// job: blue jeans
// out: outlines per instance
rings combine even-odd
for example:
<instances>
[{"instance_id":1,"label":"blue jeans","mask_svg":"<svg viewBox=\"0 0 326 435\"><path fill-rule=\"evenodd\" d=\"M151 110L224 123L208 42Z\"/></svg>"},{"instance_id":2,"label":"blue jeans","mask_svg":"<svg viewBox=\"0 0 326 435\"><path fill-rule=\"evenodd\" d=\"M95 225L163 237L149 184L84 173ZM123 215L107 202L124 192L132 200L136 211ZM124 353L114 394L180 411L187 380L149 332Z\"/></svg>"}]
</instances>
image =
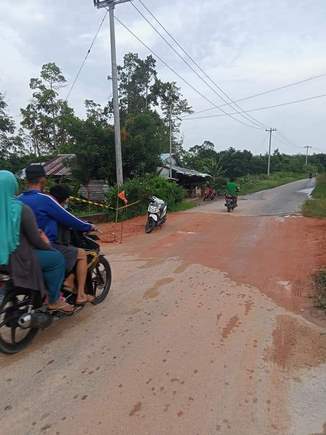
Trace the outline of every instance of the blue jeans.
<instances>
[{"instance_id":1,"label":"blue jeans","mask_svg":"<svg viewBox=\"0 0 326 435\"><path fill-rule=\"evenodd\" d=\"M60 297L60 292L65 276L65 260L63 256L60 252L53 250L46 251L44 250L35 250L36 255L40 264L47 289L49 297L49 303L52 304L56 302Z\"/></svg>"}]
</instances>

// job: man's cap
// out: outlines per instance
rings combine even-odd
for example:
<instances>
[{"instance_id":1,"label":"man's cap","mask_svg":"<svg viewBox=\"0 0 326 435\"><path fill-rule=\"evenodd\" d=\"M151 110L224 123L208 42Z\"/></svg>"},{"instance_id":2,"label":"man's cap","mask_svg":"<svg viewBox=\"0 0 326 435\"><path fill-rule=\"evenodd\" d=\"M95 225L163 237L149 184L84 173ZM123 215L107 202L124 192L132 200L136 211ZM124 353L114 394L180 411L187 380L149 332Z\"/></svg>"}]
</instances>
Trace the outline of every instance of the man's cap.
<instances>
[{"instance_id":1,"label":"man's cap","mask_svg":"<svg viewBox=\"0 0 326 435\"><path fill-rule=\"evenodd\" d=\"M42 177L46 177L46 173L44 168L42 165L38 164L32 164L27 167L25 171L26 179L29 180L33 180L33 179Z\"/></svg>"},{"instance_id":2,"label":"man's cap","mask_svg":"<svg viewBox=\"0 0 326 435\"><path fill-rule=\"evenodd\" d=\"M67 199L71 196L71 191L69 187L69 186L62 184L57 184L50 188L50 194L60 203L64 202Z\"/></svg>"}]
</instances>

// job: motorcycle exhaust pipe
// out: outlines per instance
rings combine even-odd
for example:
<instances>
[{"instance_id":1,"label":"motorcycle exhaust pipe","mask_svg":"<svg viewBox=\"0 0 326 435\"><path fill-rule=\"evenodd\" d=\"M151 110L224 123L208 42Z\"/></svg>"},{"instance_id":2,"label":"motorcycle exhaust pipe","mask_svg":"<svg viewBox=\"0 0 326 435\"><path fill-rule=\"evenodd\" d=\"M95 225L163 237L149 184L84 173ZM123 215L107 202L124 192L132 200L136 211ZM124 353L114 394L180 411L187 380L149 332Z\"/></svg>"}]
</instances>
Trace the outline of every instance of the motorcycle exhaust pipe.
<instances>
[{"instance_id":1,"label":"motorcycle exhaust pipe","mask_svg":"<svg viewBox=\"0 0 326 435\"><path fill-rule=\"evenodd\" d=\"M23 314L18 320L18 325L23 329L37 328L44 329L51 325L52 321L53 321L52 316L46 313L38 312L36 313L31 313L33 314L27 313Z\"/></svg>"}]
</instances>

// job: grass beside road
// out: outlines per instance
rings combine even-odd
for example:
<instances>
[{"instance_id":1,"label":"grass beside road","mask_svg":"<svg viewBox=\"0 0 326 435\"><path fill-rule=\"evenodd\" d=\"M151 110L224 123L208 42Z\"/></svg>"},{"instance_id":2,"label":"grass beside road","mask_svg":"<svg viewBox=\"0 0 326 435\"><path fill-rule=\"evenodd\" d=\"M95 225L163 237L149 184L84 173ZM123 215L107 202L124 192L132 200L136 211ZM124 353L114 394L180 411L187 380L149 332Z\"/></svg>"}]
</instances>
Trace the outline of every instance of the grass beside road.
<instances>
[{"instance_id":1,"label":"grass beside road","mask_svg":"<svg viewBox=\"0 0 326 435\"><path fill-rule=\"evenodd\" d=\"M321 174L317 179L317 183L315 188L312 194L312 198L306 201L303 207L303 215L307 217L311 217L324 218L326 217L326 174Z\"/></svg>"},{"instance_id":2,"label":"grass beside road","mask_svg":"<svg viewBox=\"0 0 326 435\"><path fill-rule=\"evenodd\" d=\"M316 293L315 306L320 309L326 310L326 270L322 268L314 277L314 282L316 290Z\"/></svg>"},{"instance_id":3,"label":"grass beside road","mask_svg":"<svg viewBox=\"0 0 326 435\"><path fill-rule=\"evenodd\" d=\"M168 208L168 211L175 212L185 211L193 208L197 206L199 204L197 204L193 201L185 199L182 202Z\"/></svg>"},{"instance_id":4,"label":"grass beside road","mask_svg":"<svg viewBox=\"0 0 326 435\"><path fill-rule=\"evenodd\" d=\"M288 183L302 179L307 178L307 174L303 174L284 172L278 172L272 173L269 177L266 175L249 175L238 180L240 187L240 194L244 195L257 192L263 190L274 188Z\"/></svg>"}]
</instances>

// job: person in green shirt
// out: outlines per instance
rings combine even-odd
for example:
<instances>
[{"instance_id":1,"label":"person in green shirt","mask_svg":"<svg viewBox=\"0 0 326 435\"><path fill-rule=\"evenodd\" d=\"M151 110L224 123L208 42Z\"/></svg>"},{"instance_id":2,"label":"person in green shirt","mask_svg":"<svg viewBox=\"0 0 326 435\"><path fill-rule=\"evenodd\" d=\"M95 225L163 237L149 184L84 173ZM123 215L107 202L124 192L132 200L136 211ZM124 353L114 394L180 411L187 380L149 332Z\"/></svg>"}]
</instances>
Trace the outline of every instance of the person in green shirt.
<instances>
[{"instance_id":1,"label":"person in green shirt","mask_svg":"<svg viewBox=\"0 0 326 435\"><path fill-rule=\"evenodd\" d=\"M234 177L231 177L229 182L227 183L226 188L226 194L235 198L236 206L237 204L238 193L240 189L236 182Z\"/></svg>"}]
</instances>

